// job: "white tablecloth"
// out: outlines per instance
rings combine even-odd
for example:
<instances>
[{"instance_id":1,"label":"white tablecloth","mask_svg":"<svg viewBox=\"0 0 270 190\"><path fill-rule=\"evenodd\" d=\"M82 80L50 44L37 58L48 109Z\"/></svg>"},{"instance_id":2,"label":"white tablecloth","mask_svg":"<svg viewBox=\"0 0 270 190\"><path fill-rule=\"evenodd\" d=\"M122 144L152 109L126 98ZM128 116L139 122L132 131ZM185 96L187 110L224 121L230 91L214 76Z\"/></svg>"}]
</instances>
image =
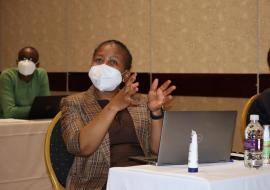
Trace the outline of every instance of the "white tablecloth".
<instances>
[{"instance_id":1,"label":"white tablecloth","mask_svg":"<svg viewBox=\"0 0 270 190\"><path fill-rule=\"evenodd\" d=\"M39 190L53 190L51 183L47 174L44 159L44 141L46 132L50 122L50 120L26 120L4 119L0 119L0 190L28 190L32 189Z\"/></svg>"},{"instance_id":2,"label":"white tablecloth","mask_svg":"<svg viewBox=\"0 0 270 190\"><path fill-rule=\"evenodd\" d=\"M159 166L145 165L129 167L119 167L111 168L109 172L109 177L107 185L107 190L270 190L270 166L266 166L257 170L253 169L245 168L242 161L234 161L234 162L219 164L210 164L200 165L198 173L187 173L187 165L177 166Z\"/></svg>"}]
</instances>

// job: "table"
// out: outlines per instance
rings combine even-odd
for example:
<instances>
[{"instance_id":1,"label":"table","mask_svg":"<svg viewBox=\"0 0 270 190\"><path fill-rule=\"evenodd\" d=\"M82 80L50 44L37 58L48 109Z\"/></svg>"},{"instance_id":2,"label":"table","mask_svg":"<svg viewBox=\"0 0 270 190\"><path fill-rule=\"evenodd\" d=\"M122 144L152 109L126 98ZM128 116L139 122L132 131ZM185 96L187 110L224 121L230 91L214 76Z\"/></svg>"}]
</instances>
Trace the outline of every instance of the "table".
<instances>
[{"instance_id":1,"label":"table","mask_svg":"<svg viewBox=\"0 0 270 190\"><path fill-rule=\"evenodd\" d=\"M161 166L145 165L129 167L120 167L110 168L109 175L107 186L107 190L200 190L234 190L270 190L270 166L265 166L257 170L253 169L245 168L242 161L235 161L228 163L209 164L199 165L199 173L187 173L187 165L169 166Z\"/></svg>"},{"instance_id":2,"label":"table","mask_svg":"<svg viewBox=\"0 0 270 190\"><path fill-rule=\"evenodd\" d=\"M3 190L25 190L33 189L44 190L53 190L52 186L46 170L44 159L44 145L45 135L48 127L51 120L28 120L6 119L0 119L0 189Z\"/></svg>"}]
</instances>

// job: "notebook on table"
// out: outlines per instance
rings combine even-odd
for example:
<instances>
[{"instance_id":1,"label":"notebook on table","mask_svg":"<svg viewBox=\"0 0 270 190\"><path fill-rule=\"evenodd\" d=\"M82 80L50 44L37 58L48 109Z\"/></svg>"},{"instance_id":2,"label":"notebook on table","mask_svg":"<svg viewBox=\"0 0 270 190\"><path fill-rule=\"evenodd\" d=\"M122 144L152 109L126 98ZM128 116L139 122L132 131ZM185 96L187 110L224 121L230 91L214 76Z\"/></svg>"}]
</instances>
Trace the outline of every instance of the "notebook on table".
<instances>
[{"instance_id":1,"label":"notebook on table","mask_svg":"<svg viewBox=\"0 0 270 190\"><path fill-rule=\"evenodd\" d=\"M141 163L145 163L159 165L180 165L188 163L188 159L189 145L191 141L191 130L196 130L198 137L198 155L199 163L207 163L226 162L230 161L230 155L232 147L233 137L237 113L236 111L167 111L164 116L163 125L158 156L157 157L157 161L155 157L150 158L142 157L130 157L130 159L135 160Z\"/></svg>"},{"instance_id":2,"label":"notebook on table","mask_svg":"<svg viewBox=\"0 0 270 190\"><path fill-rule=\"evenodd\" d=\"M56 96L36 96L31 107L29 115L29 119L38 119L53 118L60 110L60 102L64 95L60 95Z\"/></svg>"}]
</instances>

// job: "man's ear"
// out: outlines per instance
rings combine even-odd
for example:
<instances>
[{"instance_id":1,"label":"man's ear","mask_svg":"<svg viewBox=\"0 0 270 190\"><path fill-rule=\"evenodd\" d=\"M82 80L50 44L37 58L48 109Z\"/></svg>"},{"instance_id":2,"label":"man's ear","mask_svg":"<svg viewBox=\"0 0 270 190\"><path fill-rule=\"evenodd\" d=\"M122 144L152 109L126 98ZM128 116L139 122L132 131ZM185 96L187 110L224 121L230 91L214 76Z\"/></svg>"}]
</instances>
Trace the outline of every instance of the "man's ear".
<instances>
[{"instance_id":1,"label":"man's ear","mask_svg":"<svg viewBox=\"0 0 270 190\"><path fill-rule=\"evenodd\" d=\"M122 78L123 76L123 82L125 83L127 80L128 82L129 76L130 78L131 72L127 70L125 71L124 72Z\"/></svg>"},{"instance_id":2,"label":"man's ear","mask_svg":"<svg viewBox=\"0 0 270 190\"><path fill-rule=\"evenodd\" d=\"M41 62L37 62L36 64L36 68L38 68L40 63Z\"/></svg>"}]
</instances>

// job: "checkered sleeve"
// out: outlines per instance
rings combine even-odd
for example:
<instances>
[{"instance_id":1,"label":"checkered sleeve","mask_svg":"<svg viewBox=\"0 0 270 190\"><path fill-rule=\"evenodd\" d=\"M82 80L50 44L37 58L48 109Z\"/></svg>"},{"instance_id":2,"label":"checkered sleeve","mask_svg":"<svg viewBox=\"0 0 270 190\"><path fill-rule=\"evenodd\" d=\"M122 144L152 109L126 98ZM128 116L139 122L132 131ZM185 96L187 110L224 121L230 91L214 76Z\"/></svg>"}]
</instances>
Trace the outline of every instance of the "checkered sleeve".
<instances>
[{"instance_id":1,"label":"checkered sleeve","mask_svg":"<svg viewBox=\"0 0 270 190\"><path fill-rule=\"evenodd\" d=\"M80 109L79 105L79 101L76 100L77 96L70 96L72 97L63 98L61 102L61 113L62 111L61 125L63 138L66 144L68 152L72 154L79 155L80 153L80 143L79 138L80 134L80 130L83 126L83 122L81 119L79 109Z\"/></svg>"}]
</instances>

